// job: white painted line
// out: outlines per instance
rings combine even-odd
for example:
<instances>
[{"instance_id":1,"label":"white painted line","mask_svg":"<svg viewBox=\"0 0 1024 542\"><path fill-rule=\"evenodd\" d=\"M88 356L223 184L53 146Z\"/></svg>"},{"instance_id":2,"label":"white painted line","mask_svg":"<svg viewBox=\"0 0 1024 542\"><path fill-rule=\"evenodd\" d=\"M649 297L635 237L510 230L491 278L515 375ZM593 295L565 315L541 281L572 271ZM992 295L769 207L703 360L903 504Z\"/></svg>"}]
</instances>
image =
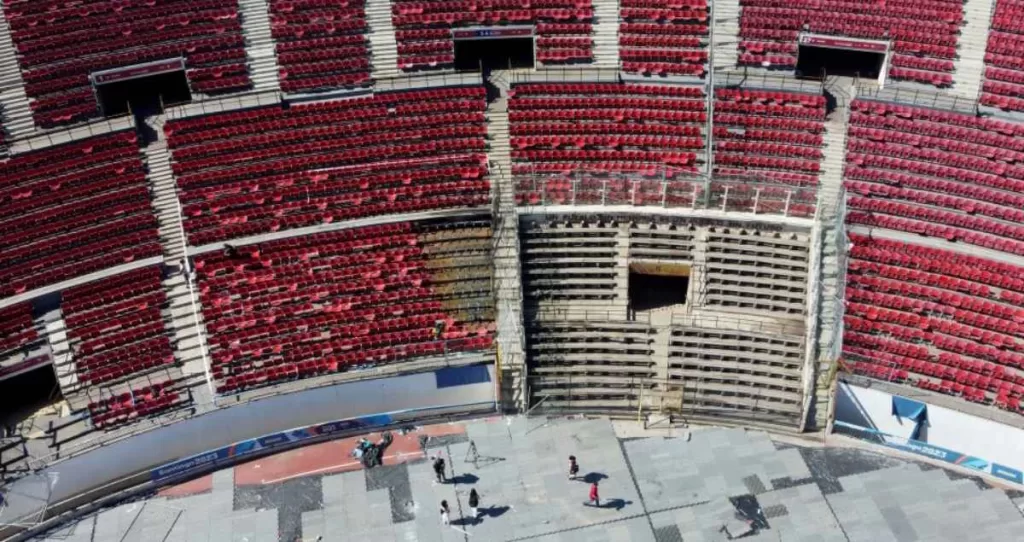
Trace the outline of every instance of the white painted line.
<instances>
[{"instance_id":1,"label":"white painted line","mask_svg":"<svg viewBox=\"0 0 1024 542\"><path fill-rule=\"evenodd\" d=\"M261 484L271 484L311 475L332 470L360 464L358 460L348 462L293 474L278 478L269 480L262 479ZM392 459L416 455L425 455L424 452L418 451L414 452L408 452L386 455L381 459Z\"/></svg>"},{"instance_id":2,"label":"white painted line","mask_svg":"<svg viewBox=\"0 0 1024 542\"><path fill-rule=\"evenodd\" d=\"M450 526L451 528L452 529L460 532L467 536L472 536L470 533L464 530L458 528L454 526Z\"/></svg>"}]
</instances>

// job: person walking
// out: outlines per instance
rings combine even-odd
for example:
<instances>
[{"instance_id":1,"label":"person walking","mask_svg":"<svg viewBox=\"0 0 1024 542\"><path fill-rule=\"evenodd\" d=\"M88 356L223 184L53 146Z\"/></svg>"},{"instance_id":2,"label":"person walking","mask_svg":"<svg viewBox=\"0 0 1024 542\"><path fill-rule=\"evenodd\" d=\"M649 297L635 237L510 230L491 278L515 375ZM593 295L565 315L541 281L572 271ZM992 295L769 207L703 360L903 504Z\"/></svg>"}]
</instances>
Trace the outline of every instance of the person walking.
<instances>
[{"instance_id":1,"label":"person walking","mask_svg":"<svg viewBox=\"0 0 1024 542\"><path fill-rule=\"evenodd\" d=\"M569 480L576 480L579 471L579 467L577 463L576 457L573 455L569 455Z\"/></svg>"},{"instance_id":2,"label":"person walking","mask_svg":"<svg viewBox=\"0 0 1024 542\"><path fill-rule=\"evenodd\" d=\"M440 513L442 525L446 526L450 526L450 513L449 506L446 500L442 500L440 504Z\"/></svg>"},{"instance_id":3,"label":"person walking","mask_svg":"<svg viewBox=\"0 0 1024 542\"><path fill-rule=\"evenodd\" d=\"M471 515L474 521L475 522L478 517L479 495L474 487L470 492L468 502L470 509Z\"/></svg>"},{"instance_id":4,"label":"person walking","mask_svg":"<svg viewBox=\"0 0 1024 542\"><path fill-rule=\"evenodd\" d=\"M445 483L446 480L445 475L445 462L443 458L437 455L433 464L433 467L436 477L438 483Z\"/></svg>"},{"instance_id":5,"label":"person walking","mask_svg":"<svg viewBox=\"0 0 1024 542\"><path fill-rule=\"evenodd\" d=\"M600 506L599 497L598 482L595 480L590 487L590 491L589 496L591 502L592 500L593 505L598 507Z\"/></svg>"}]
</instances>

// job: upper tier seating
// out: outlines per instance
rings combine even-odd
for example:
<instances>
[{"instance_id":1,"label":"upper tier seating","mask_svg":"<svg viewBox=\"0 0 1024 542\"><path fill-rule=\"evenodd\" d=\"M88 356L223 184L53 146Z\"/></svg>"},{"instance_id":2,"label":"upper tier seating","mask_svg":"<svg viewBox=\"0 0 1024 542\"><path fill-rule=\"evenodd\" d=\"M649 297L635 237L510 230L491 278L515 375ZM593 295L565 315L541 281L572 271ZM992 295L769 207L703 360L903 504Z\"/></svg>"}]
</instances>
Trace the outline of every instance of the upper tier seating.
<instances>
[{"instance_id":1,"label":"upper tier seating","mask_svg":"<svg viewBox=\"0 0 1024 542\"><path fill-rule=\"evenodd\" d=\"M87 386L106 383L136 376L174 363L173 351L162 313L167 298L161 284L161 272L159 267L151 266L109 277L64 291L62 295L61 309L65 322L74 363L79 382Z\"/></svg>"},{"instance_id":2,"label":"upper tier seating","mask_svg":"<svg viewBox=\"0 0 1024 542\"><path fill-rule=\"evenodd\" d=\"M135 132L123 131L18 155L0 165L0 298L141 258L156 256L161 253L155 218Z\"/></svg>"},{"instance_id":3,"label":"upper tier seating","mask_svg":"<svg viewBox=\"0 0 1024 542\"><path fill-rule=\"evenodd\" d=\"M218 253L205 254L195 261L215 380L220 393L231 393L283 381L461 351L490 349L492 341L494 310L491 294L492 264L490 260L491 227L489 222L468 222L427 225L404 222L290 238L238 248L235 256Z\"/></svg>"},{"instance_id":4,"label":"upper tier seating","mask_svg":"<svg viewBox=\"0 0 1024 542\"><path fill-rule=\"evenodd\" d=\"M36 122L45 127L71 123L98 116L99 112L88 77L92 72L184 56L192 92L205 94L243 90L250 87L237 0L165 0L146 2L121 2L91 1L70 3L64 0L8 0L2 3L17 52L27 94L31 99Z\"/></svg>"},{"instance_id":5,"label":"upper tier seating","mask_svg":"<svg viewBox=\"0 0 1024 542\"><path fill-rule=\"evenodd\" d=\"M688 0L681 2L674 0L622 0L620 4L619 51L623 72L650 75L681 75L704 76L707 71L708 51L708 9L707 0Z\"/></svg>"},{"instance_id":6,"label":"upper tier seating","mask_svg":"<svg viewBox=\"0 0 1024 542\"><path fill-rule=\"evenodd\" d=\"M975 256L851 233L852 246L847 276L845 329L843 348L848 364L856 372L877 378L914 384L920 387L963 397L970 401L994 405L1008 410L1019 411L1024 393L1024 268Z\"/></svg>"},{"instance_id":7,"label":"upper tier seating","mask_svg":"<svg viewBox=\"0 0 1024 542\"><path fill-rule=\"evenodd\" d=\"M826 101L823 95L774 90L719 88L716 92L714 125L715 175L718 179L736 178L752 184L748 189L750 199L757 194L758 212L777 212L788 204L788 214L795 216L810 216L814 214L819 171L821 166ZM731 209L740 210L738 201L729 205ZM734 191L730 198L740 198L741 194Z\"/></svg>"},{"instance_id":8,"label":"upper tier seating","mask_svg":"<svg viewBox=\"0 0 1024 542\"><path fill-rule=\"evenodd\" d=\"M532 3L522 0L444 0L429 2L418 0L393 0L392 5L392 16L398 47L398 67L403 70L428 70L452 68L455 60L451 29L465 27L516 25L534 25L536 36L536 60L542 64L588 63L592 61L591 22L594 16L591 0L547 0Z\"/></svg>"},{"instance_id":9,"label":"upper tier seating","mask_svg":"<svg viewBox=\"0 0 1024 542\"><path fill-rule=\"evenodd\" d=\"M910 232L983 246L997 250L1024 255L1024 167L1024 125L937 110L857 99L852 105L847 147L846 186L850 194L847 222Z\"/></svg>"},{"instance_id":10,"label":"upper tier seating","mask_svg":"<svg viewBox=\"0 0 1024 542\"><path fill-rule=\"evenodd\" d=\"M704 304L711 307L719 307L741 312L762 311L781 316L798 316L805 313L809 254L809 240L807 234L787 232L764 232L734 228L711 228L707 235L706 256L706 284L703 288Z\"/></svg>"},{"instance_id":11,"label":"upper tier seating","mask_svg":"<svg viewBox=\"0 0 1024 542\"><path fill-rule=\"evenodd\" d=\"M679 181L669 187L671 203L691 205L694 192L693 183L680 179L697 170L698 152L704 148L703 124L707 120L703 89L695 86L601 83L531 83L514 85L509 102L510 140L514 174L517 180L517 198L520 203L569 203L575 185L576 203L643 204L663 204L662 180ZM616 174L626 172L652 176L651 187L631 182L638 177L618 178Z\"/></svg>"},{"instance_id":12,"label":"upper tier seating","mask_svg":"<svg viewBox=\"0 0 1024 542\"><path fill-rule=\"evenodd\" d=\"M797 39L801 31L882 40L893 39L894 52L888 78L946 87L951 85L960 28L964 21L963 2L956 0L890 0L884 3L869 3L838 0L823 2L816 0L741 0L739 59L741 65L761 66L765 61L776 67L791 68L796 65Z\"/></svg>"},{"instance_id":13,"label":"upper tier seating","mask_svg":"<svg viewBox=\"0 0 1024 542\"><path fill-rule=\"evenodd\" d=\"M684 412L690 411L697 415L712 417L739 417L790 425L799 423L802 407L802 371L805 353L802 337L767 333L673 325L669 341L668 362L668 388L682 391Z\"/></svg>"},{"instance_id":14,"label":"upper tier seating","mask_svg":"<svg viewBox=\"0 0 1024 542\"><path fill-rule=\"evenodd\" d=\"M456 87L377 94L367 97L283 107L277 106L235 111L168 122L165 126L185 217L184 226L191 244L198 245L249 235L363 217L425 210L483 206L489 201L490 188L486 176L484 108L485 90L481 87Z\"/></svg>"},{"instance_id":15,"label":"upper tier seating","mask_svg":"<svg viewBox=\"0 0 1024 542\"><path fill-rule=\"evenodd\" d=\"M979 100L981 104L1012 111L1024 111L1024 25L1021 18L1024 13L1024 0L996 0L996 7L992 18L985 57L984 82Z\"/></svg>"},{"instance_id":16,"label":"upper tier seating","mask_svg":"<svg viewBox=\"0 0 1024 542\"><path fill-rule=\"evenodd\" d=\"M366 33L369 28L365 19L365 0L270 0L271 30L275 40L281 88L285 92L303 92L362 86L370 82L370 55Z\"/></svg>"}]
</instances>

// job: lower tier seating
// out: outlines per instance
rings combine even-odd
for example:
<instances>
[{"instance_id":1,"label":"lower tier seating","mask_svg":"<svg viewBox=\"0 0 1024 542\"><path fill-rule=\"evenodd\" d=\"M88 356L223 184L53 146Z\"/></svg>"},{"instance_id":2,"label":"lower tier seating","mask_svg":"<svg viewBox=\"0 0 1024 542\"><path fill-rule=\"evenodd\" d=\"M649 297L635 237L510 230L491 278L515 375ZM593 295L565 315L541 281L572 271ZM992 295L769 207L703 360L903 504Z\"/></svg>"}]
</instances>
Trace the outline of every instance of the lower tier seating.
<instances>
[{"instance_id":1,"label":"lower tier seating","mask_svg":"<svg viewBox=\"0 0 1024 542\"><path fill-rule=\"evenodd\" d=\"M271 384L367 367L490 349L494 330L494 309L491 288L493 264L490 257L491 229L489 220L452 222L400 223L343 230L244 246L229 252L204 254L195 260L205 323L209 338L214 377L219 393L231 394Z\"/></svg>"},{"instance_id":2,"label":"lower tier seating","mask_svg":"<svg viewBox=\"0 0 1024 542\"><path fill-rule=\"evenodd\" d=\"M169 122L165 126L185 217L184 226L191 244L198 245L269 232L379 215L441 209L483 207L490 201L490 186L486 176L486 128L484 124L485 92L483 87L456 87L375 94L371 96L286 107L276 106L221 113Z\"/></svg>"},{"instance_id":3,"label":"lower tier seating","mask_svg":"<svg viewBox=\"0 0 1024 542\"><path fill-rule=\"evenodd\" d=\"M20 154L0 164L0 298L136 260L161 254L151 198L139 149L134 132L123 131Z\"/></svg>"},{"instance_id":4,"label":"lower tier seating","mask_svg":"<svg viewBox=\"0 0 1024 542\"><path fill-rule=\"evenodd\" d=\"M703 303L710 307L717 307L738 311L755 311L795 317L806 312L810 237L806 234L791 232L766 232L733 228L712 228L708 231L706 250L706 283L703 287Z\"/></svg>"},{"instance_id":5,"label":"lower tier seating","mask_svg":"<svg viewBox=\"0 0 1024 542\"><path fill-rule=\"evenodd\" d=\"M189 389L172 380L166 380L138 387L89 403L88 410L94 426L99 429L108 429L133 423L147 417L187 406L193 401Z\"/></svg>"},{"instance_id":6,"label":"lower tier seating","mask_svg":"<svg viewBox=\"0 0 1024 542\"><path fill-rule=\"evenodd\" d=\"M1024 268L996 261L946 250L850 233L852 245L847 275L846 308L843 352L850 370L875 378L900 382L961 397L972 402L994 405L1007 410L1020 411L1024 390Z\"/></svg>"},{"instance_id":7,"label":"lower tier seating","mask_svg":"<svg viewBox=\"0 0 1024 542\"><path fill-rule=\"evenodd\" d=\"M0 361L4 361L21 353L26 353L39 344L44 337L39 333L33 317L33 308L31 303L18 303L0 310ZM4 367L0 367L1 373Z\"/></svg>"},{"instance_id":8,"label":"lower tier seating","mask_svg":"<svg viewBox=\"0 0 1024 542\"><path fill-rule=\"evenodd\" d=\"M530 387L533 401L543 400L545 407L603 411L636 408L641 395L653 388L656 369L652 356L655 330L646 324L626 322L569 321L535 321L526 323L527 354L530 360Z\"/></svg>"},{"instance_id":9,"label":"lower tier seating","mask_svg":"<svg viewBox=\"0 0 1024 542\"><path fill-rule=\"evenodd\" d=\"M805 353L802 337L744 331L704 328L697 326L672 326L669 346L667 391L682 392L682 411L710 417L745 418L788 425L798 424L802 411L802 371Z\"/></svg>"},{"instance_id":10,"label":"lower tier seating","mask_svg":"<svg viewBox=\"0 0 1024 542\"><path fill-rule=\"evenodd\" d=\"M848 222L960 241L1015 254L1024 254L1024 168L1018 164L1024 159L1024 125L980 118L972 115L880 102L854 100L852 107L847 144L845 183L850 194Z\"/></svg>"},{"instance_id":11,"label":"lower tier seating","mask_svg":"<svg viewBox=\"0 0 1024 542\"><path fill-rule=\"evenodd\" d=\"M167 301L162 285L162 270L157 266L152 266L101 279L63 292L61 306L73 360L80 384L90 386L128 379L175 363L170 337L163 314Z\"/></svg>"}]
</instances>

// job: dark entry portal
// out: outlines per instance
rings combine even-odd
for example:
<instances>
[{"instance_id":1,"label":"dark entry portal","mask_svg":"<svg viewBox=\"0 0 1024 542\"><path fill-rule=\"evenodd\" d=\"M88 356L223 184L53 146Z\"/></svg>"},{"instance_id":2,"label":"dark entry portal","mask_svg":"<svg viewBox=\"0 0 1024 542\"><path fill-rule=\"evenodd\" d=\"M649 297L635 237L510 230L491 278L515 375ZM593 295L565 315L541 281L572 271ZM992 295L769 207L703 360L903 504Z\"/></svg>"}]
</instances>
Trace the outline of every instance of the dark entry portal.
<instances>
[{"instance_id":1,"label":"dark entry portal","mask_svg":"<svg viewBox=\"0 0 1024 542\"><path fill-rule=\"evenodd\" d=\"M534 64L534 41L532 37L512 38L467 39L455 40L455 69L461 71L481 71L486 74L493 70L497 70L513 68L532 68Z\"/></svg>"},{"instance_id":2,"label":"dark entry portal","mask_svg":"<svg viewBox=\"0 0 1024 542\"><path fill-rule=\"evenodd\" d=\"M884 54L874 52L846 49L806 46L802 44L799 48L798 61L796 71L798 76L815 79L827 76L858 76L865 79L877 79L882 68L884 60Z\"/></svg>"},{"instance_id":3,"label":"dark entry portal","mask_svg":"<svg viewBox=\"0 0 1024 542\"><path fill-rule=\"evenodd\" d=\"M115 116L127 114L130 106L132 113L146 115L160 112L161 103L166 106L189 102L191 98L188 82L184 70L130 79L96 86L103 114L107 116Z\"/></svg>"}]
</instances>

